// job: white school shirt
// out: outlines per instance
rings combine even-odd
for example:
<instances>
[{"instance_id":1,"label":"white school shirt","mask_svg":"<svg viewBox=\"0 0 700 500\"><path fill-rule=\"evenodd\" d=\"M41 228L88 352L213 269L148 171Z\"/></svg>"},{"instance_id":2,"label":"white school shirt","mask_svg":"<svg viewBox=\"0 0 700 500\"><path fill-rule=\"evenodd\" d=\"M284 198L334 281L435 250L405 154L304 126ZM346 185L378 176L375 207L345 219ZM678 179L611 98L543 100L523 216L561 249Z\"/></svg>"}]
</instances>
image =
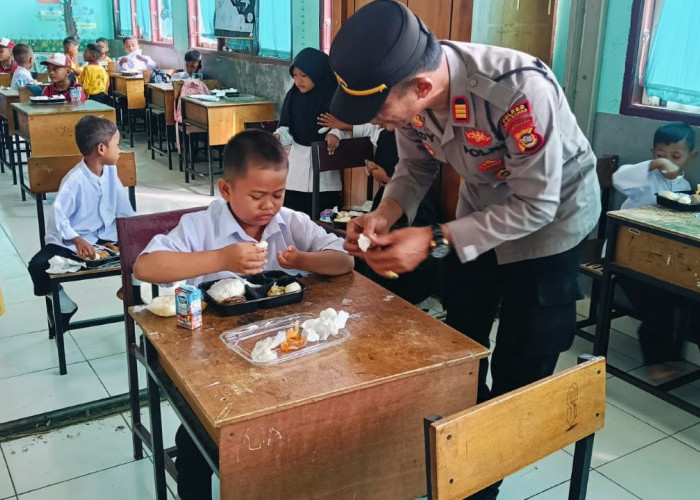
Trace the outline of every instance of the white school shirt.
<instances>
[{"instance_id":1,"label":"white school shirt","mask_svg":"<svg viewBox=\"0 0 700 500\"><path fill-rule=\"evenodd\" d=\"M18 67L13 74L11 82L11 88L16 89L20 88L20 81L22 84L21 86L26 86L30 82L34 80L31 73L28 69L22 67Z\"/></svg>"},{"instance_id":2,"label":"white school shirt","mask_svg":"<svg viewBox=\"0 0 700 500\"><path fill-rule=\"evenodd\" d=\"M668 179L657 169L649 171L650 160L636 164L622 165L613 175L613 187L627 197L621 208L625 209L651 205L656 205L656 193L663 191L683 191L691 189L689 182L681 175L675 179Z\"/></svg>"},{"instance_id":3,"label":"white school shirt","mask_svg":"<svg viewBox=\"0 0 700 500\"><path fill-rule=\"evenodd\" d=\"M283 126L278 128L274 133L279 134L281 143L285 146L291 146L288 159L289 163L289 167L286 185L287 190L310 193L313 192L313 173L311 161L311 147L302 145L295 142L287 126ZM320 173L319 179L320 191L324 192L331 191L342 191L342 183L339 171L329 171ZM349 138L349 133L345 131L341 131L337 129L332 129L327 133L335 135L340 139L344 139Z\"/></svg>"},{"instance_id":4,"label":"white school shirt","mask_svg":"<svg viewBox=\"0 0 700 500\"><path fill-rule=\"evenodd\" d=\"M189 252L197 252L221 249L232 244L247 242L258 243L255 239L246 234L231 212L227 202L217 199L206 210L183 215L177 227L165 235L156 235L144 250L141 255L160 251ZM261 241L268 241L268 259L264 270L280 270L295 274L304 271L285 269L278 263L277 252L283 251L289 246L293 246L303 252L310 252L326 250L335 250L343 252L343 240L334 234L330 234L311 220L308 215L283 207L270 221L264 229ZM193 278L188 280L188 284L196 286L202 282L218 280L237 276L229 270Z\"/></svg>"},{"instance_id":5,"label":"white school shirt","mask_svg":"<svg viewBox=\"0 0 700 500\"><path fill-rule=\"evenodd\" d=\"M383 127L369 123L357 125L353 126L352 134L353 138L364 137L368 137L372 143L376 148L379 137L382 131L384 130Z\"/></svg>"},{"instance_id":6,"label":"white school shirt","mask_svg":"<svg viewBox=\"0 0 700 500\"><path fill-rule=\"evenodd\" d=\"M116 217L132 217L135 213L129 201L127 192L119 180L116 165L105 165L102 176L97 176L89 170L83 160L66 174L62 181L48 218L45 240L47 244L53 244L65 247L75 251L75 245L70 241L79 236L94 245L98 239L117 242Z\"/></svg>"},{"instance_id":7,"label":"white school shirt","mask_svg":"<svg viewBox=\"0 0 700 500\"><path fill-rule=\"evenodd\" d=\"M136 70L140 71L147 70L152 70L156 68L157 64L153 59L146 55L142 54L141 50L137 50L125 56L127 60L124 64L118 64L118 71L129 70ZM147 59L143 61L136 57L141 56ZM117 61L122 60L119 57Z\"/></svg>"}]
</instances>

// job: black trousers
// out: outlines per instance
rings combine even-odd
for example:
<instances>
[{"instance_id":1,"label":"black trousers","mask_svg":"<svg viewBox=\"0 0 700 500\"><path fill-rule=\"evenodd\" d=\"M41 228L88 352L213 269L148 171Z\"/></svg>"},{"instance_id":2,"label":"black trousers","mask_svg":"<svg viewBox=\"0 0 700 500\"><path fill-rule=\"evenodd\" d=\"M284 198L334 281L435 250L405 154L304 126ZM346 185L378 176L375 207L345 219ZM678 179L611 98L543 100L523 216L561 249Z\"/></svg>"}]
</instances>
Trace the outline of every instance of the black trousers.
<instances>
[{"instance_id":1,"label":"black trousers","mask_svg":"<svg viewBox=\"0 0 700 500\"><path fill-rule=\"evenodd\" d=\"M178 494L181 500L210 500L212 496L211 481L213 472L185 428L181 424L176 433L175 439L177 450L177 456L175 462L178 478L177 486Z\"/></svg>"},{"instance_id":2,"label":"black trousers","mask_svg":"<svg viewBox=\"0 0 700 500\"><path fill-rule=\"evenodd\" d=\"M46 271L49 267L49 261L53 256L58 256L75 259L74 253L70 250L61 246L53 244L47 244L31 259L28 265L28 270L34 285L34 294L38 296L44 296L50 293L50 281L49 276Z\"/></svg>"},{"instance_id":3,"label":"black trousers","mask_svg":"<svg viewBox=\"0 0 700 500\"><path fill-rule=\"evenodd\" d=\"M305 213L313 219L312 210L312 193L286 190L285 195L284 206L297 211ZM336 206L341 207L343 203L342 192L338 191L323 191L319 193L319 211Z\"/></svg>"},{"instance_id":4,"label":"black trousers","mask_svg":"<svg viewBox=\"0 0 700 500\"><path fill-rule=\"evenodd\" d=\"M486 347L490 347L489 335L495 318L498 313L499 323L492 358L491 370L493 382L491 388L487 388L486 377L489 363L487 359L481 360L479 374L478 403L513 390L552 374L560 352L568 349L572 344L576 329L576 301L582 297L578 285L578 267L581 244L572 249L556 255L499 265L494 250L483 254L474 261L462 264L454 254L448 257L446 277L446 294L447 324Z\"/></svg>"},{"instance_id":5,"label":"black trousers","mask_svg":"<svg viewBox=\"0 0 700 500\"><path fill-rule=\"evenodd\" d=\"M102 93L98 94L88 95L88 99L96 101L106 105L110 103L109 96L105 93Z\"/></svg>"}]
</instances>

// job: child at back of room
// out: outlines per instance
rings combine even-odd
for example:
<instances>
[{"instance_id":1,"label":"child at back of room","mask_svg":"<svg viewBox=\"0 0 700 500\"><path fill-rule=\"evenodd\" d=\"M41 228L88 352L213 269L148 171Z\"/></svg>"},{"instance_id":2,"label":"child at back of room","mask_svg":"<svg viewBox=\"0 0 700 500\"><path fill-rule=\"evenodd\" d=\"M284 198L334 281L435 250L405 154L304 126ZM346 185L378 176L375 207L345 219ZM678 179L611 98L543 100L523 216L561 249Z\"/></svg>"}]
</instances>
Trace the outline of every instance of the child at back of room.
<instances>
[{"instance_id":1,"label":"child at back of room","mask_svg":"<svg viewBox=\"0 0 700 500\"><path fill-rule=\"evenodd\" d=\"M119 158L119 142L120 136L115 124L106 119L93 116L85 116L78 121L75 128L75 140L84 159L65 175L51 209L47 223L45 246L31 260L28 267L34 286L34 295L43 296L50 292L50 281L47 271L50 259L55 256L73 259L79 258L93 260L96 254L94 245L117 242L116 217L130 217L135 214L124 188L119 179L116 165ZM70 318L77 310L77 306L61 288L60 295L60 304L64 329L68 326Z\"/></svg>"},{"instance_id":2,"label":"child at back of room","mask_svg":"<svg viewBox=\"0 0 700 500\"><path fill-rule=\"evenodd\" d=\"M202 56L200 52L196 50L192 50L185 53L184 60L185 58L185 70L172 74L171 81L178 80L182 80L188 78L197 78L201 79L202 75L201 71L202 67Z\"/></svg>"},{"instance_id":3,"label":"child at back of room","mask_svg":"<svg viewBox=\"0 0 700 500\"><path fill-rule=\"evenodd\" d=\"M14 60L12 51L15 46L14 42L7 38L0 38L0 74L13 74L18 66L15 60Z\"/></svg>"},{"instance_id":4,"label":"child at back of room","mask_svg":"<svg viewBox=\"0 0 700 500\"><path fill-rule=\"evenodd\" d=\"M48 67L48 72L51 84L44 88L42 95L52 97L52 96L63 95L67 101L71 101L71 89L78 87L78 83L70 79L70 74L71 60L64 54L58 53L54 53L45 61L40 64ZM81 87L79 99L81 102L86 100L86 96Z\"/></svg>"},{"instance_id":5,"label":"child at back of room","mask_svg":"<svg viewBox=\"0 0 700 500\"><path fill-rule=\"evenodd\" d=\"M102 49L96 44L88 44L84 53L84 58L87 64L83 69L78 79L78 83L82 86L87 98L105 104L109 104L109 98L107 94L108 78L107 70L99 64L99 60L102 55Z\"/></svg>"},{"instance_id":6,"label":"child at back of room","mask_svg":"<svg viewBox=\"0 0 700 500\"><path fill-rule=\"evenodd\" d=\"M113 59L108 55L109 51L109 43L107 39L103 37L99 37L95 42L101 49L101 56L99 60L100 62L105 63L113 62Z\"/></svg>"},{"instance_id":7,"label":"child at back of room","mask_svg":"<svg viewBox=\"0 0 700 500\"><path fill-rule=\"evenodd\" d=\"M146 70L153 70L158 66L148 55L143 55L137 38L133 36L124 38L123 43L126 55L118 60L118 71L131 70L141 71Z\"/></svg>"},{"instance_id":8,"label":"child at back of room","mask_svg":"<svg viewBox=\"0 0 700 500\"><path fill-rule=\"evenodd\" d=\"M11 87L16 89L27 85L34 80L30 70L34 67L34 55L31 47L25 44L16 44L12 51L14 59L18 66L13 75L11 83Z\"/></svg>"},{"instance_id":9,"label":"child at back of room","mask_svg":"<svg viewBox=\"0 0 700 500\"><path fill-rule=\"evenodd\" d=\"M63 39L64 54L70 59L71 79L74 80L79 76L82 70L78 61L79 44L76 38L70 36Z\"/></svg>"}]
</instances>

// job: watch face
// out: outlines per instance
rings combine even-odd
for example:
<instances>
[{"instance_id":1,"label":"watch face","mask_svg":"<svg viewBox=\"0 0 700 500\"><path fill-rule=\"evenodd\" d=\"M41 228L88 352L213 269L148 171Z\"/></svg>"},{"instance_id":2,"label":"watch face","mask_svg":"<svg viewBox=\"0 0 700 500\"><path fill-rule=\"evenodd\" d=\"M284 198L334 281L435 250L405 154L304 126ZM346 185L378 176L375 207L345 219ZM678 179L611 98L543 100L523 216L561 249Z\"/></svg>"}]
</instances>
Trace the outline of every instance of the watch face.
<instances>
[{"instance_id":1,"label":"watch face","mask_svg":"<svg viewBox=\"0 0 700 500\"><path fill-rule=\"evenodd\" d=\"M435 258L443 258L449 254L450 250L450 246L445 245L441 245L436 247L431 250L430 255Z\"/></svg>"}]
</instances>

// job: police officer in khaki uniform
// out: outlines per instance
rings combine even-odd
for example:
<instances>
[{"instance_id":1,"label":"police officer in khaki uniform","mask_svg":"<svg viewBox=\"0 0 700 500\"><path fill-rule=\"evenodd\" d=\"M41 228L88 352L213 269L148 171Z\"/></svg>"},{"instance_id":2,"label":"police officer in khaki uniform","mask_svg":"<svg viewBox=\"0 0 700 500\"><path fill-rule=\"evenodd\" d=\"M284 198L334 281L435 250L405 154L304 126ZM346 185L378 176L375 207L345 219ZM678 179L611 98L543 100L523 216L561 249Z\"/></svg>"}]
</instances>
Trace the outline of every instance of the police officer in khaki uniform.
<instances>
[{"instance_id":1,"label":"police officer in khaki uniform","mask_svg":"<svg viewBox=\"0 0 700 500\"><path fill-rule=\"evenodd\" d=\"M400 161L377 210L350 223L345 247L354 255L364 258L375 271L389 276L412 270L425 258L447 258L447 323L488 347L491 326L499 310L499 324L491 366L493 382L490 392L486 385L486 361L480 372L480 400L493 397L552 374L560 351L570 348L575 330L575 301L580 298L577 281L580 244L597 223L600 210L600 195L595 169L596 159L550 69L535 57L509 49L467 43L439 42L417 17L398 1L376 0L356 12L342 27L331 46L330 61L339 83L330 111L341 120L353 124L371 121L395 124ZM443 162L451 164L462 178L456 220L429 228L408 228L389 232L390 225L404 213L410 221ZM373 245L367 253L360 252L356 241L362 232L371 238Z\"/></svg>"}]
</instances>

